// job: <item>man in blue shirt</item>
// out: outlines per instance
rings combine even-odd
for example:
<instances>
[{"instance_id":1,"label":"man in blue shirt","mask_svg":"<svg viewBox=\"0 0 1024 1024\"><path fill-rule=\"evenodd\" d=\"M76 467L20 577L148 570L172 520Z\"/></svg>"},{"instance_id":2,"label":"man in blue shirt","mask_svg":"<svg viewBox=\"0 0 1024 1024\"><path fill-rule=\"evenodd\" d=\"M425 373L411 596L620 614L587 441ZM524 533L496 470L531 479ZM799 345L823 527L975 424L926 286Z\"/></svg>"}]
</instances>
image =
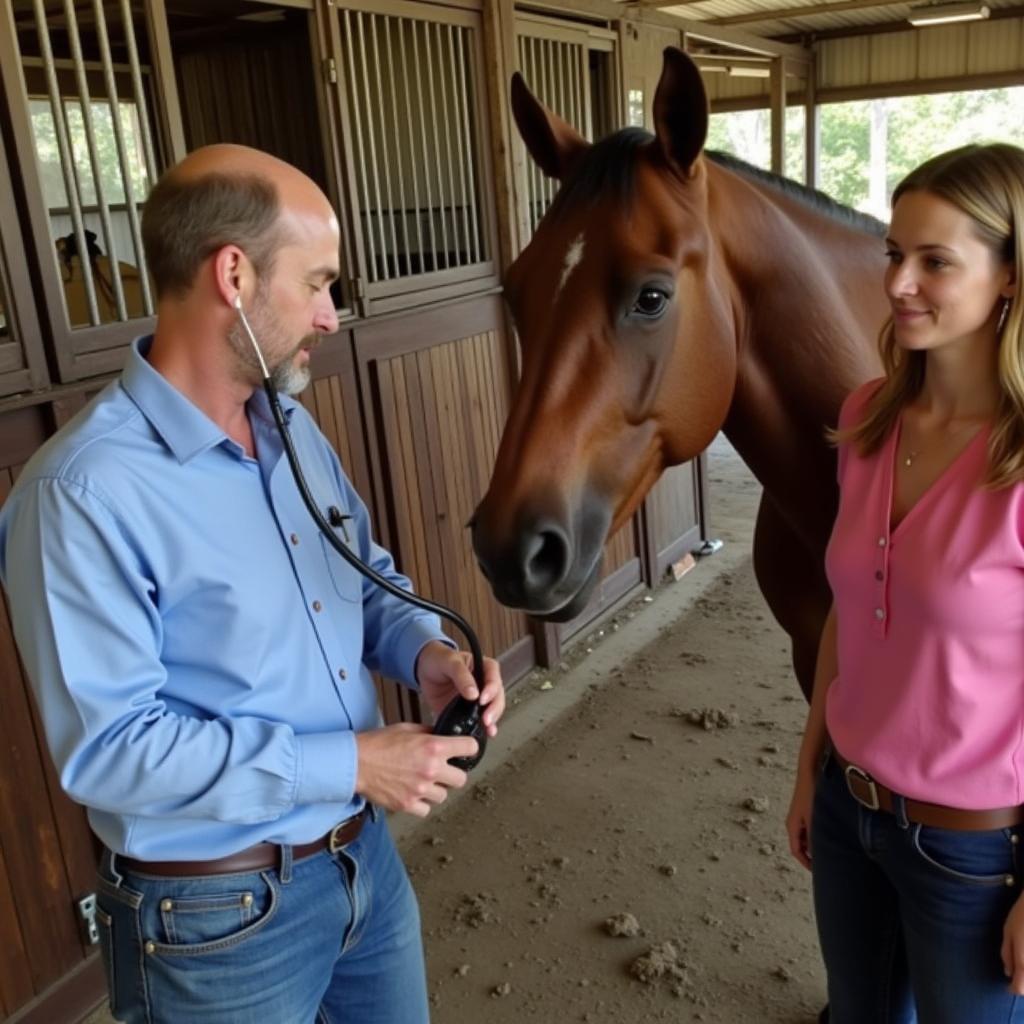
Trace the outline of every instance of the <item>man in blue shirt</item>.
<instances>
[{"instance_id":1,"label":"man in blue shirt","mask_svg":"<svg viewBox=\"0 0 1024 1024\"><path fill-rule=\"evenodd\" d=\"M434 736L423 725L382 726L370 669L415 686L435 713L455 695L478 696L466 659L443 635L437 618L391 596L356 573L320 535L297 491L263 391L258 359L238 321L239 298L280 391L294 395L309 382L309 351L338 325L329 289L339 272L340 227L327 199L308 177L271 156L239 146L212 146L194 153L160 179L146 205L142 231L158 297L157 331L133 344L124 373L34 456L0 512L0 574L9 593L14 629L64 789L87 809L91 826L106 847L98 882L98 915L113 1012L124 1022L417 1024L428 1019L418 909L379 808L424 816L467 777L448 760L476 753L475 739ZM300 460L320 508L338 507L346 540L359 556L406 590L410 584L371 537L367 512L312 418L294 400L282 398ZM491 736L505 706L497 664L487 658L482 699Z\"/></svg>"}]
</instances>

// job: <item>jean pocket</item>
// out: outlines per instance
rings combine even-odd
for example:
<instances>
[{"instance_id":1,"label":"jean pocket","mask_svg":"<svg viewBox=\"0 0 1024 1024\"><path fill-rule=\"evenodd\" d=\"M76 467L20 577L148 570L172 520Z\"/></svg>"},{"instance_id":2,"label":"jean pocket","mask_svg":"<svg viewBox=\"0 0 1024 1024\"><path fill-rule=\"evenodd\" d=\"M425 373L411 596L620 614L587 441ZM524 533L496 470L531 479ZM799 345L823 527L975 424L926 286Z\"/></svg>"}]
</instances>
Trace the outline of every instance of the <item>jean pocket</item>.
<instances>
[{"instance_id":1,"label":"jean pocket","mask_svg":"<svg viewBox=\"0 0 1024 1024\"><path fill-rule=\"evenodd\" d=\"M1016 883L1016 837L1014 828L985 831L969 831L945 829L917 824L912 829L912 840L915 850L926 863L947 877L972 885L1010 887Z\"/></svg>"},{"instance_id":2,"label":"jean pocket","mask_svg":"<svg viewBox=\"0 0 1024 1024\"><path fill-rule=\"evenodd\" d=\"M154 935L153 952L164 956L199 955L236 946L261 931L277 912L278 890L267 872L258 875L183 880L161 887L155 885L147 896L148 906L144 915L150 922L149 934Z\"/></svg>"},{"instance_id":3,"label":"jean pocket","mask_svg":"<svg viewBox=\"0 0 1024 1024\"><path fill-rule=\"evenodd\" d=\"M247 927L261 912L256 906L256 896L250 889L207 896L168 896L160 900L160 916L166 941L173 944L193 944L213 941L233 934Z\"/></svg>"},{"instance_id":4,"label":"jean pocket","mask_svg":"<svg viewBox=\"0 0 1024 1024\"><path fill-rule=\"evenodd\" d=\"M348 602L358 603L362 601L362 577L357 570L353 567L337 552L326 538L322 537L320 539L328 571L335 589L339 597ZM345 545L358 557L358 553L353 550L353 545L349 543ZM344 544L345 540L336 533Z\"/></svg>"}]
</instances>

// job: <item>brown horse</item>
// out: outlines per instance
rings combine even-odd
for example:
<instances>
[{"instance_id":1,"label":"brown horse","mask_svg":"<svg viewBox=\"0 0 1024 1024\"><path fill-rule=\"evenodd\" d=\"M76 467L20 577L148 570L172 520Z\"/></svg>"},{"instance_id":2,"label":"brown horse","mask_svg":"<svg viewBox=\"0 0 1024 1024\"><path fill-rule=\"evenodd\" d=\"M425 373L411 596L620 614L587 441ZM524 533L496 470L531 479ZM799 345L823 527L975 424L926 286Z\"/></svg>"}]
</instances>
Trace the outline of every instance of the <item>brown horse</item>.
<instances>
[{"instance_id":1,"label":"brown horse","mask_svg":"<svg viewBox=\"0 0 1024 1024\"><path fill-rule=\"evenodd\" d=\"M806 693L811 683L818 638L830 601L822 560L836 508L835 457L824 436L847 392L881 372L875 342L885 316L883 226L814 192L729 158L703 153L709 109L698 69L680 50L668 48L654 103L655 134L626 128L592 146L535 99L517 74L512 83L513 113L528 151L542 170L562 183L553 203L507 274L504 290L521 340L522 373L487 493L473 518L473 542L478 561L499 600L550 620L565 621L581 612L598 580L606 537L626 523L665 468L696 457L722 428L764 488L754 539L754 565L760 587L774 615L792 639L795 670Z\"/></svg>"}]
</instances>

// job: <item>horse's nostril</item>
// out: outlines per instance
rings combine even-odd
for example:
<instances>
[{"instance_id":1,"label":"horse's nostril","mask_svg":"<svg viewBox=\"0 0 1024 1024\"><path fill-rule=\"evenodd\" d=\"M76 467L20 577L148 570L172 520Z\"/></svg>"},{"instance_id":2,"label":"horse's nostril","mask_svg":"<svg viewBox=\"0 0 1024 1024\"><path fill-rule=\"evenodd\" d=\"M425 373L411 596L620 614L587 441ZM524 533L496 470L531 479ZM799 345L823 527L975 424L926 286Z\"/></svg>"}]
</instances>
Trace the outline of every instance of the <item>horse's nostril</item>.
<instances>
[{"instance_id":1,"label":"horse's nostril","mask_svg":"<svg viewBox=\"0 0 1024 1024\"><path fill-rule=\"evenodd\" d=\"M561 582L567 572L569 560L569 547L565 534L559 530L550 528L538 532L532 537L524 564L524 575L527 588L532 591L545 591Z\"/></svg>"}]
</instances>

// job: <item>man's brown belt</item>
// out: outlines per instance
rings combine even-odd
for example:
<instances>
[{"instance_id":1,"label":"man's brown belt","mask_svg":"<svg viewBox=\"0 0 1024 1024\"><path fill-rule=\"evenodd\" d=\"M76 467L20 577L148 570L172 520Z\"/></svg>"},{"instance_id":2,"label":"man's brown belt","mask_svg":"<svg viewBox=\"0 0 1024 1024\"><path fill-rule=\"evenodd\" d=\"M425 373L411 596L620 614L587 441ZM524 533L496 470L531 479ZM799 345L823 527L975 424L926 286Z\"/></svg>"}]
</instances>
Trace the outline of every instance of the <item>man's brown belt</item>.
<instances>
[{"instance_id":1,"label":"man's brown belt","mask_svg":"<svg viewBox=\"0 0 1024 1024\"><path fill-rule=\"evenodd\" d=\"M213 860L193 861L143 861L121 856L117 856L117 866L131 872L166 877L185 877L243 873L279 867L281 858L281 846L271 843L259 843L234 854ZM309 843L292 846L292 857L296 861L325 850L334 854L355 840L359 835L369 813L368 805L358 814L340 823L323 836Z\"/></svg>"},{"instance_id":2,"label":"man's brown belt","mask_svg":"<svg viewBox=\"0 0 1024 1024\"><path fill-rule=\"evenodd\" d=\"M1006 828L1024 823L1024 809L1021 805L985 810L966 810L911 799L903 797L906 816L912 822L928 826L965 831L985 831ZM873 778L866 771L847 761L833 748L832 755L844 773L847 787L851 795L861 804L871 810L881 810L893 813L896 794Z\"/></svg>"}]
</instances>

